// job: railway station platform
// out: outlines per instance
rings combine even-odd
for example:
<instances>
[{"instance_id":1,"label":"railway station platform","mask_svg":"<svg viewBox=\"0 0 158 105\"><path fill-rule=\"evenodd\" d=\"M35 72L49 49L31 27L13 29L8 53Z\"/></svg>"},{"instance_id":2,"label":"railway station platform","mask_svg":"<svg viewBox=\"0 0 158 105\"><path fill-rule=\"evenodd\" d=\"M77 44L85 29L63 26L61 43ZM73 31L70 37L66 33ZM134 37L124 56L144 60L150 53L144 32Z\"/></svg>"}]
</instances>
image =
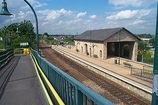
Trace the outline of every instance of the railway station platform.
<instances>
[{"instance_id":1,"label":"railway station platform","mask_svg":"<svg viewBox=\"0 0 158 105\"><path fill-rule=\"evenodd\" d=\"M0 105L54 105L78 105L90 103L94 104L103 105L113 105L113 103L109 100L103 97L73 78L61 70L57 67L48 62L47 60L40 56L40 54L35 50L31 49L31 54L29 55L20 54L16 55L13 54L13 59L10 59L9 53L7 53L7 57L4 57L4 52L1 56L1 58L7 58L0 68ZM11 56L13 52L14 51L11 51ZM6 67L4 65L7 63Z\"/></svg>"},{"instance_id":2,"label":"railway station platform","mask_svg":"<svg viewBox=\"0 0 158 105\"><path fill-rule=\"evenodd\" d=\"M16 66L8 80L6 84L5 85L5 89L4 87L3 92L1 90L0 97L0 105L48 105L48 103L41 85L37 75L36 72L35 68L30 55L25 55L21 54L19 55L15 55L14 59L18 57L20 58ZM12 61L10 63L14 64L16 62ZM6 67L2 68L5 69L5 68ZM2 79L1 77L0 79Z\"/></svg>"},{"instance_id":3,"label":"railway station platform","mask_svg":"<svg viewBox=\"0 0 158 105\"><path fill-rule=\"evenodd\" d=\"M9 77L7 77L8 79L6 84L3 84L4 89L1 89L1 82L4 78L3 79L0 75L0 105L45 105L49 104L48 100L45 94L44 93L43 88L38 78L37 71L33 61L30 55L18 54L19 55L15 55L14 60L15 58L19 58L19 59L15 68ZM106 69L114 72L131 79L147 86L152 87L152 83L146 81L142 79L144 78L138 78L132 75L131 76L131 72L129 68L123 66L122 64L120 65L114 63L114 58L105 60L103 60L96 58L90 57L81 53L75 51L75 49L71 48L71 49L66 47L60 46L52 46L52 47L58 48L73 55L77 56L82 59L102 67ZM46 67L50 65L49 64L48 62L44 63L44 61L40 62L40 64L38 64L46 69L42 69L45 70L47 69L49 71L45 71L49 79L56 80L62 80L58 73L57 72L58 76L56 76L55 72L53 72L52 76L49 75L51 70L49 69L53 69L54 70L54 66ZM65 80L65 85L60 87L63 87L63 90L61 90L61 93L71 86L66 82L71 82L70 81L72 78L69 80L68 78L68 81ZM136 62L130 62L135 66L142 67L143 64L140 64ZM51 82L59 87L58 81L53 81L56 83ZM73 98L74 99L73 95L69 94L71 95L67 97L71 98L70 99L71 102ZM10 61L13 65L17 62L13 60L12 60ZM75 84L74 87L78 87L78 84ZM59 79L55 78L51 79L53 78L51 77L59 77ZM74 92L74 91L73 87L70 91ZM64 98L66 103L68 102L66 102L68 98ZM109 103L110 102L106 100L102 103L107 102ZM8 69L8 66L6 66L7 68L4 67L3 69ZM120 63L124 62L122 58ZM60 73L67 77L67 76L68 75ZM85 91L85 93L83 92L85 95L86 93L88 91ZM74 81L70 83L77 83L75 82ZM79 100L81 99L77 97L78 101ZM36 55L37 59L39 57L34 53ZM56 68L58 72L59 71L56 67L55 70ZM92 91L88 92L91 93L92 93ZM84 88L83 90L86 88L84 86ZM41 60L43 59L41 58L40 58ZM64 86L66 85L67 83L67 86ZM79 86L81 85L82 87L81 83ZM77 93L79 91L78 89ZM65 95L62 96L65 97ZM0 73L1 75L1 71Z\"/></svg>"},{"instance_id":4,"label":"railway station platform","mask_svg":"<svg viewBox=\"0 0 158 105\"><path fill-rule=\"evenodd\" d=\"M119 64L115 64L115 58L111 58L104 60L101 59L88 56L83 53L79 52L76 52L75 48L68 46L64 47L66 46L58 46L52 45L52 48L57 48L65 51L66 52L70 53L80 58L92 63L102 67L106 69L119 74L123 76L133 80L137 82L145 85L149 87L152 87L152 80L150 79L145 78L137 76L131 75L131 70L130 68L124 67L123 62L126 62L127 60L128 59L123 59L121 58L120 62L120 66ZM144 63L140 63L129 60L127 61L134 66L133 67L139 68L143 68L144 64L145 65Z\"/></svg>"}]
</instances>

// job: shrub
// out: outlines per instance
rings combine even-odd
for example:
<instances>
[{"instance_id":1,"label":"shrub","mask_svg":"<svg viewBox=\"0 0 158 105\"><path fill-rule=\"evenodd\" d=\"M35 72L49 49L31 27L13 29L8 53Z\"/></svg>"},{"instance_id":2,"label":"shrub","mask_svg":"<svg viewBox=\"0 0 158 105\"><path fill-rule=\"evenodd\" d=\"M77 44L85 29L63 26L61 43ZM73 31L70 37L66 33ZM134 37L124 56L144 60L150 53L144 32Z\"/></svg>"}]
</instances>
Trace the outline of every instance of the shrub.
<instances>
[{"instance_id":1,"label":"shrub","mask_svg":"<svg viewBox=\"0 0 158 105\"><path fill-rule=\"evenodd\" d=\"M154 60L155 59L150 57L152 56L149 54L145 54L143 59L144 63L153 64Z\"/></svg>"}]
</instances>

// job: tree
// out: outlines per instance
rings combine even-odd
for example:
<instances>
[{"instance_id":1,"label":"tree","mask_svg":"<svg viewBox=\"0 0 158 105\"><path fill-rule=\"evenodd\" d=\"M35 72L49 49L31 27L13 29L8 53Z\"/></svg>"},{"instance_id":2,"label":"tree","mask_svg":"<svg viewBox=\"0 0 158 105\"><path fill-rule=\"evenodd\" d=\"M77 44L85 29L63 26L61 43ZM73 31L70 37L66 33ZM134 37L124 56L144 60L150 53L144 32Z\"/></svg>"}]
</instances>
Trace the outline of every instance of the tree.
<instances>
[{"instance_id":1,"label":"tree","mask_svg":"<svg viewBox=\"0 0 158 105\"><path fill-rule=\"evenodd\" d=\"M74 44L74 36L66 36L64 40L64 42L67 42L69 44Z\"/></svg>"},{"instance_id":2,"label":"tree","mask_svg":"<svg viewBox=\"0 0 158 105\"><path fill-rule=\"evenodd\" d=\"M141 60L142 58L142 63L143 61L143 57L146 52L151 48L147 47L147 43L143 41L139 41L138 44L138 54L142 56Z\"/></svg>"},{"instance_id":3,"label":"tree","mask_svg":"<svg viewBox=\"0 0 158 105\"><path fill-rule=\"evenodd\" d=\"M143 38L152 38L152 35L150 34L137 34L138 37Z\"/></svg>"},{"instance_id":4,"label":"tree","mask_svg":"<svg viewBox=\"0 0 158 105\"><path fill-rule=\"evenodd\" d=\"M47 37L49 36L49 35L46 31L43 35Z\"/></svg>"},{"instance_id":5,"label":"tree","mask_svg":"<svg viewBox=\"0 0 158 105\"><path fill-rule=\"evenodd\" d=\"M7 44L10 43L10 42L7 41L9 38L11 41L11 42L12 47L15 48L20 47L20 43L27 42L30 44L28 45L35 44L36 44L36 42L34 30L33 24L29 21L24 20L23 22L22 20L22 22L18 24L14 24L14 23L8 26L6 30L6 26L5 26L2 28L0 29L4 31L2 32L6 31L6 41L8 42L6 42ZM17 33L17 27L19 31L19 33ZM1 31L0 34L1 36Z\"/></svg>"},{"instance_id":6,"label":"tree","mask_svg":"<svg viewBox=\"0 0 158 105\"><path fill-rule=\"evenodd\" d=\"M155 38L153 38L149 40L149 44L150 42L154 48L155 42Z\"/></svg>"},{"instance_id":7,"label":"tree","mask_svg":"<svg viewBox=\"0 0 158 105\"><path fill-rule=\"evenodd\" d=\"M0 39L0 49L3 49L4 48L4 44L3 39L4 39L3 36L3 32L1 28L0 31L0 38L3 38L2 39L3 40Z\"/></svg>"}]
</instances>

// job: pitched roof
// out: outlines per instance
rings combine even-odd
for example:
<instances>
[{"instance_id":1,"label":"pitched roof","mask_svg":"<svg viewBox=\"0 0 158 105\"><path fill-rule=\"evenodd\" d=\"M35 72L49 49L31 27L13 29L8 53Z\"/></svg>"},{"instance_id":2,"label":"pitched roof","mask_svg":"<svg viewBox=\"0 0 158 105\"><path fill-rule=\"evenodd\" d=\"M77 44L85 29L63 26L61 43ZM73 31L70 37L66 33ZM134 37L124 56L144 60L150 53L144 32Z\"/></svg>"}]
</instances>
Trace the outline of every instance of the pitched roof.
<instances>
[{"instance_id":1,"label":"pitched roof","mask_svg":"<svg viewBox=\"0 0 158 105\"><path fill-rule=\"evenodd\" d=\"M111 36L115 34L123 29L124 29L131 34L136 37L135 35L134 35L126 29L124 27L120 27L118 28L114 28L104 29L92 30L88 30L79 35L75 37L75 40L84 40L99 41L103 41L110 37Z\"/></svg>"}]
</instances>

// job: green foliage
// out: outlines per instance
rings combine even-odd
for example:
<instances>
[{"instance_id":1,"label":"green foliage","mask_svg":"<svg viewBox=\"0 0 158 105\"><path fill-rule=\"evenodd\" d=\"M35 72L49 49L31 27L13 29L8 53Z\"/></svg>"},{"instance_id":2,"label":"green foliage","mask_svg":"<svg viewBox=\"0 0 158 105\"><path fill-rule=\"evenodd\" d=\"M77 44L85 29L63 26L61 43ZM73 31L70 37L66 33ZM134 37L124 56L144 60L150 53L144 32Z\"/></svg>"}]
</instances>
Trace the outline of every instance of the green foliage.
<instances>
[{"instance_id":1,"label":"green foliage","mask_svg":"<svg viewBox=\"0 0 158 105\"><path fill-rule=\"evenodd\" d=\"M46 36L48 37L43 37L43 38L47 44L55 44L56 42L56 40L52 37L54 36Z\"/></svg>"},{"instance_id":2,"label":"green foliage","mask_svg":"<svg viewBox=\"0 0 158 105\"><path fill-rule=\"evenodd\" d=\"M40 37L44 40L46 40L44 41L48 44L52 44L56 45L60 43L58 42L62 41L60 40L55 40L53 35L48 35L47 37L45 32L43 35L43 36ZM74 36L66 36L61 40L66 44L73 45L74 45Z\"/></svg>"},{"instance_id":3,"label":"green foliage","mask_svg":"<svg viewBox=\"0 0 158 105\"><path fill-rule=\"evenodd\" d=\"M15 54L22 54L23 53L23 49L19 48L15 48L14 51Z\"/></svg>"},{"instance_id":4,"label":"green foliage","mask_svg":"<svg viewBox=\"0 0 158 105\"><path fill-rule=\"evenodd\" d=\"M20 47L20 43L24 43L28 42L30 44L31 42L31 45L35 46L36 42L34 41L36 40L35 37L36 36L34 32L34 28L32 23L29 21L23 20L25 21L23 21L20 23L14 23L7 26L4 26L4 27L0 29L0 36L3 36L4 38L4 33L5 31L6 46L10 46L11 44L12 48L18 48ZM17 34L17 30L18 28L18 32ZM4 41L3 42L4 44Z\"/></svg>"},{"instance_id":5,"label":"green foliage","mask_svg":"<svg viewBox=\"0 0 158 105\"><path fill-rule=\"evenodd\" d=\"M4 30L0 29L0 37L3 37L3 31Z\"/></svg>"},{"instance_id":6,"label":"green foliage","mask_svg":"<svg viewBox=\"0 0 158 105\"><path fill-rule=\"evenodd\" d=\"M143 55L151 48L147 47L147 43L143 41L139 41L138 44L138 54Z\"/></svg>"},{"instance_id":7,"label":"green foliage","mask_svg":"<svg viewBox=\"0 0 158 105\"><path fill-rule=\"evenodd\" d=\"M139 41L138 44L138 55L141 55L141 61L144 62L144 54L146 54L147 50L148 52L150 48L148 46L147 48L147 43L143 41Z\"/></svg>"},{"instance_id":8,"label":"green foliage","mask_svg":"<svg viewBox=\"0 0 158 105\"><path fill-rule=\"evenodd\" d=\"M1 40L0 42L0 49L3 49L4 48L4 44Z\"/></svg>"},{"instance_id":9,"label":"green foliage","mask_svg":"<svg viewBox=\"0 0 158 105\"><path fill-rule=\"evenodd\" d=\"M49 36L49 35L46 31L43 35L47 37Z\"/></svg>"},{"instance_id":10,"label":"green foliage","mask_svg":"<svg viewBox=\"0 0 158 105\"><path fill-rule=\"evenodd\" d=\"M64 40L63 41L71 45L74 45L74 36L66 36Z\"/></svg>"},{"instance_id":11,"label":"green foliage","mask_svg":"<svg viewBox=\"0 0 158 105\"><path fill-rule=\"evenodd\" d=\"M144 53L143 62L150 64L153 64L154 60L154 58L151 58L151 54L150 53L146 53L145 55Z\"/></svg>"},{"instance_id":12,"label":"green foliage","mask_svg":"<svg viewBox=\"0 0 158 105\"><path fill-rule=\"evenodd\" d=\"M149 44L150 42L154 47L155 43L155 38L153 36L153 38L149 40Z\"/></svg>"},{"instance_id":13,"label":"green foliage","mask_svg":"<svg viewBox=\"0 0 158 105\"><path fill-rule=\"evenodd\" d=\"M12 47L15 48L19 48L20 47L20 43L29 42L29 37L22 35L24 36L18 37L17 38L13 40Z\"/></svg>"},{"instance_id":14,"label":"green foliage","mask_svg":"<svg viewBox=\"0 0 158 105\"><path fill-rule=\"evenodd\" d=\"M49 36L48 35L47 40L53 40L55 39L51 36Z\"/></svg>"},{"instance_id":15,"label":"green foliage","mask_svg":"<svg viewBox=\"0 0 158 105\"><path fill-rule=\"evenodd\" d=\"M0 40L0 49L3 49L4 47L4 41L2 40ZM1 36L3 40L4 38L3 39L4 34L3 36L3 31L4 30L0 29L0 38Z\"/></svg>"},{"instance_id":16,"label":"green foliage","mask_svg":"<svg viewBox=\"0 0 158 105\"><path fill-rule=\"evenodd\" d=\"M143 38L151 38L154 37L150 34L137 34L138 37Z\"/></svg>"}]
</instances>

